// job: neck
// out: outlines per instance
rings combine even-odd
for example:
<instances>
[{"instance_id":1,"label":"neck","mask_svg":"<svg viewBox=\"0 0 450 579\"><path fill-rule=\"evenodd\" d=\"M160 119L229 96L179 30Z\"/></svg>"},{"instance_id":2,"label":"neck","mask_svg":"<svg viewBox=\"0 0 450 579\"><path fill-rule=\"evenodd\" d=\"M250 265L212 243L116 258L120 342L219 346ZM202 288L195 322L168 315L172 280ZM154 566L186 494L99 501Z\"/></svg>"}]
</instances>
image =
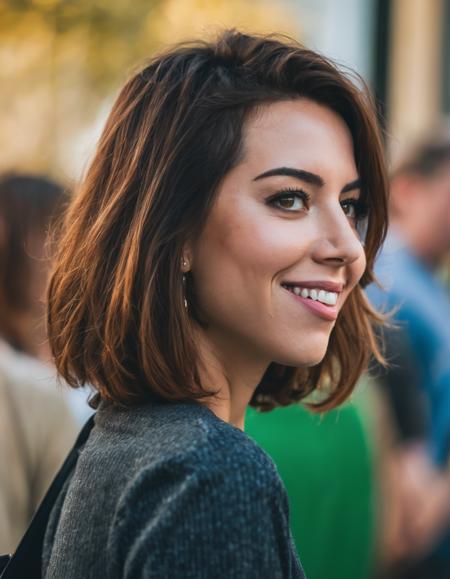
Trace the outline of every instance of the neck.
<instances>
[{"instance_id":1,"label":"neck","mask_svg":"<svg viewBox=\"0 0 450 579\"><path fill-rule=\"evenodd\" d=\"M205 389L214 391L216 395L202 402L221 419L243 430L246 410L249 403L268 365L268 362L253 360L248 356L243 356L241 352L248 352L245 348L226 347L223 343L219 346L212 336L199 332L199 339L200 365L199 372L202 383Z\"/></svg>"}]
</instances>

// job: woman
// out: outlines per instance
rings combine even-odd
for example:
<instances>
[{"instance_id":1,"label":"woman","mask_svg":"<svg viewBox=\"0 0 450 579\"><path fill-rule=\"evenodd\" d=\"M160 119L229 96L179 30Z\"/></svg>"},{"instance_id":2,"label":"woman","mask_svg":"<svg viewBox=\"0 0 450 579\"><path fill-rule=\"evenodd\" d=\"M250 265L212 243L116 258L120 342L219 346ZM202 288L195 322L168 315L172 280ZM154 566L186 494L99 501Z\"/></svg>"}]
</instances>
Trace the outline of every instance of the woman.
<instances>
[{"instance_id":1,"label":"woman","mask_svg":"<svg viewBox=\"0 0 450 579\"><path fill-rule=\"evenodd\" d=\"M45 577L209 578L304 577L290 538L286 493L270 458L242 432L246 405L267 409L294 402L317 390L317 409L332 408L347 397L372 352L379 356L371 326L379 320L363 297L362 286L372 279L372 263L386 228L386 182L381 143L373 111L365 96L329 62L295 43L227 31L216 42L183 44L157 56L127 83L115 103L88 174L69 211L59 256L49 289L49 335L58 369L74 388L88 381L96 387L97 421L71 479L55 506L47 533L43 566Z\"/></svg>"}]
</instances>

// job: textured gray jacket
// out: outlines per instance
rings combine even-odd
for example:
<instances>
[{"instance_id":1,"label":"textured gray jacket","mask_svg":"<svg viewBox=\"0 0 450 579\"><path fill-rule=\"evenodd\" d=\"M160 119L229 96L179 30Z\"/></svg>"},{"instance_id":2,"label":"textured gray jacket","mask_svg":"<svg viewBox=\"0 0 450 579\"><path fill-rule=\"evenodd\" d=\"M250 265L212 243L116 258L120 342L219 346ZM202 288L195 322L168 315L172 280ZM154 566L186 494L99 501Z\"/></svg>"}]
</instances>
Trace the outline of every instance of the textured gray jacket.
<instances>
[{"instance_id":1,"label":"textured gray jacket","mask_svg":"<svg viewBox=\"0 0 450 579\"><path fill-rule=\"evenodd\" d=\"M80 456L74 473L65 486L52 512L44 547L43 576L47 579L148 579L253 579L304 578L289 531L287 495L275 467L268 455L240 430L221 420L204 405L193 404L156 404L121 411L103 403L97 414L94 428Z\"/></svg>"}]
</instances>

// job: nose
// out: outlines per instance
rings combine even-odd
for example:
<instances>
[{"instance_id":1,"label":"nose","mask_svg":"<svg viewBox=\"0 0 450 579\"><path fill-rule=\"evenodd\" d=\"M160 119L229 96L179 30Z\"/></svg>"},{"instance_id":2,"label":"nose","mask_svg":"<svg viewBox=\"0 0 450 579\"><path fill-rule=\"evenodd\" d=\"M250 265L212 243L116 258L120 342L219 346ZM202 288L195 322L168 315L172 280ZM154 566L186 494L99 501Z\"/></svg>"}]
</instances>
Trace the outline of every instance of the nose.
<instances>
[{"instance_id":1,"label":"nose","mask_svg":"<svg viewBox=\"0 0 450 579\"><path fill-rule=\"evenodd\" d=\"M328 265L340 266L349 265L361 258L364 254L364 249L357 233L350 223L339 204L338 210L330 212L327 216L322 215L318 223L318 235L313 246L312 256L313 260L319 263L324 263Z\"/></svg>"}]
</instances>

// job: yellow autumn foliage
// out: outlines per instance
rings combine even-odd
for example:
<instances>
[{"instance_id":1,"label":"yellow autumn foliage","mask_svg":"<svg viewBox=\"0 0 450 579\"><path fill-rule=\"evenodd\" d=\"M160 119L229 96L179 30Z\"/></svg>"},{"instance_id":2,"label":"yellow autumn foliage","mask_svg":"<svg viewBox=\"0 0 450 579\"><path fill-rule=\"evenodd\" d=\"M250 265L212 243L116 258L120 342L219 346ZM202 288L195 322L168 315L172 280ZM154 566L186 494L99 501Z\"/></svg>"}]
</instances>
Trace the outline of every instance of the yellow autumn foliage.
<instances>
[{"instance_id":1,"label":"yellow autumn foliage","mask_svg":"<svg viewBox=\"0 0 450 579\"><path fill-rule=\"evenodd\" d=\"M209 37L225 26L256 32L281 32L298 36L296 21L283 0L132 0L0 0L0 151L0 170L15 168L44 172L58 176L77 177L86 159L79 160L87 144L97 136L90 128L98 123L99 111L108 107L114 93L135 66L158 48L186 38Z\"/></svg>"}]
</instances>

